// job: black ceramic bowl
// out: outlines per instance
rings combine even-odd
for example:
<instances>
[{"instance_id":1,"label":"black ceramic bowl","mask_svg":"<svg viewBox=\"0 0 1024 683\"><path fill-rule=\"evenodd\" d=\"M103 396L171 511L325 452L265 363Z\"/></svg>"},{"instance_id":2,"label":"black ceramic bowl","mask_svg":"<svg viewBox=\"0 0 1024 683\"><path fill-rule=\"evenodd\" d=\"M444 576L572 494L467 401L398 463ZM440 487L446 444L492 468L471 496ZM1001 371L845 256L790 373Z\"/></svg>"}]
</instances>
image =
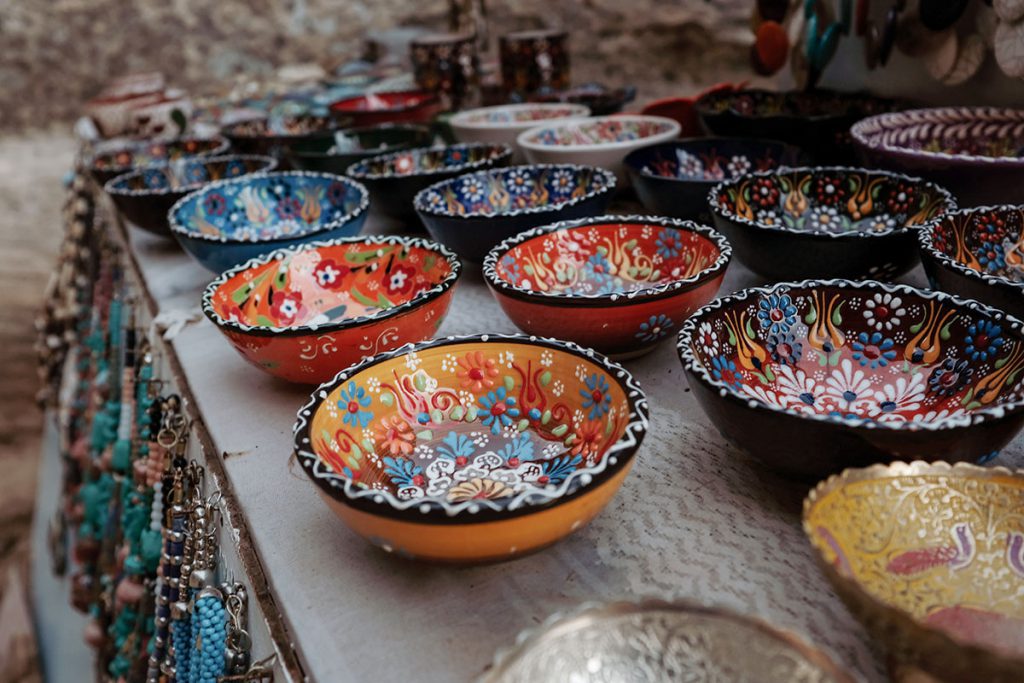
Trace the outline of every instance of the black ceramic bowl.
<instances>
[{"instance_id":1,"label":"black ceramic bowl","mask_svg":"<svg viewBox=\"0 0 1024 683\"><path fill-rule=\"evenodd\" d=\"M168 212L179 199L213 181L235 178L250 174L274 170L276 162L272 157L253 155L226 155L210 157L194 157L146 167L118 176L107 182L104 188L125 219L143 230L165 237L171 237L168 221Z\"/></svg>"},{"instance_id":2,"label":"black ceramic bowl","mask_svg":"<svg viewBox=\"0 0 1024 683\"><path fill-rule=\"evenodd\" d=\"M645 208L653 214L686 219L710 221L707 201L708 192L720 181L734 179L750 172L773 170L781 166L799 165L804 160L799 149L781 142L736 138L696 138L661 143L633 151L623 160L632 185Z\"/></svg>"},{"instance_id":3,"label":"black ceramic bowl","mask_svg":"<svg viewBox=\"0 0 1024 683\"><path fill-rule=\"evenodd\" d=\"M508 165L513 149L504 145L477 143L468 143L439 147L424 147L375 156L353 164L346 169L346 175L358 180L369 190L374 210L392 218L403 220L416 219L416 212L413 207L413 201L417 193L434 183L473 171Z\"/></svg>"},{"instance_id":4,"label":"black ceramic bowl","mask_svg":"<svg viewBox=\"0 0 1024 683\"><path fill-rule=\"evenodd\" d=\"M602 168L569 164L533 164L467 174L435 184L415 196L415 208L431 236L470 262L481 263L493 247L504 240L526 230L555 222L603 214L614 192L616 183L614 173Z\"/></svg>"},{"instance_id":5,"label":"black ceramic bowl","mask_svg":"<svg viewBox=\"0 0 1024 683\"><path fill-rule=\"evenodd\" d=\"M707 197L716 228L725 234L739 259L754 272L770 280L789 280L825 277L891 279L914 267L917 259L916 232L957 207L948 191L920 179L888 172L842 167L804 167L750 174L715 186Z\"/></svg>"},{"instance_id":6,"label":"black ceramic bowl","mask_svg":"<svg viewBox=\"0 0 1024 683\"><path fill-rule=\"evenodd\" d=\"M349 166L362 160L385 153L425 146L431 143L432 135L428 127L414 124L384 124L375 126L346 129L338 132L332 137L298 141L285 146L285 155L293 168L343 175Z\"/></svg>"},{"instance_id":7,"label":"black ceramic bowl","mask_svg":"<svg viewBox=\"0 0 1024 683\"><path fill-rule=\"evenodd\" d=\"M905 108L905 104L893 99L882 98L863 93L849 93L827 90L777 92L755 89L728 91L714 91L701 96L695 104L695 110L703 128L711 135L762 138L782 141L801 148L818 164L853 164L857 157L849 131L851 126L864 117Z\"/></svg>"},{"instance_id":8,"label":"black ceramic bowl","mask_svg":"<svg viewBox=\"0 0 1024 683\"><path fill-rule=\"evenodd\" d=\"M221 135L212 137L185 137L167 141L112 141L98 145L88 163L90 172L95 181L102 186L115 177L141 167L189 157L218 155L226 153L231 143Z\"/></svg>"},{"instance_id":9,"label":"black ceramic bowl","mask_svg":"<svg viewBox=\"0 0 1024 683\"><path fill-rule=\"evenodd\" d=\"M1024 424L1024 333L1021 322L985 305L939 292L873 282L827 280L777 284L744 290L703 307L685 321L678 336L678 351L691 388L698 402L727 441L778 471L801 478L819 479L847 468L897 460L986 461L1013 439Z\"/></svg>"},{"instance_id":10,"label":"black ceramic bowl","mask_svg":"<svg viewBox=\"0 0 1024 683\"><path fill-rule=\"evenodd\" d=\"M302 115L303 116L263 118L241 121L224 127L221 132L230 140L232 147L240 153L272 156L276 158L282 168L286 165L285 150L290 146L303 142L332 139L335 132L341 129L344 124L329 117Z\"/></svg>"},{"instance_id":11,"label":"black ceramic bowl","mask_svg":"<svg viewBox=\"0 0 1024 683\"><path fill-rule=\"evenodd\" d=\"M948 214L920 232L919 239L922 262L933 288L980 301L1024 320L1024 206L997 206L964 209Z\"/></svg>"}]
</instances>

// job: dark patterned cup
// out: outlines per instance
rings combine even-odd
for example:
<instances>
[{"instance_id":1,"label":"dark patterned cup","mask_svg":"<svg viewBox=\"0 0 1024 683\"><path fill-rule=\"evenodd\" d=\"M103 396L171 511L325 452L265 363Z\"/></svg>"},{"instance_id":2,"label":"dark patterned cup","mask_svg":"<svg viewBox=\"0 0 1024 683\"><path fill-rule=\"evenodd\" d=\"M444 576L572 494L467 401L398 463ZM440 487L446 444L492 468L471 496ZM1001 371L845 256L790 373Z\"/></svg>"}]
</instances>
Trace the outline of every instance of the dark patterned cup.
<instances>
[{"instance_id":1,"label":"dark patterned cup","mask_svg":"<svg viewBox=\"0 0 1024 683\"><path fill-rule=\"evenodd\" d=\"M507 93L525 97L541 90L563 90L570 86L569 52L567 48L568 36L567 32L555 30L535 30L510 33L501 36L499 43L500 61L503 85Z\"/></svg>"},{"instance_id":2,"label":"dark patterned cup","mask_svg":"<svg viewBox=\"0 0 1024 683\"><path fill-rule=\"evenodd\" d=\"M411 43L411 57L416 83L420 88L437 93L444 109L449 110L476 105L479 94L479 61L476 48L475 35L444 33L430 35L415 39Z\"/></svg>"}]
</instances>

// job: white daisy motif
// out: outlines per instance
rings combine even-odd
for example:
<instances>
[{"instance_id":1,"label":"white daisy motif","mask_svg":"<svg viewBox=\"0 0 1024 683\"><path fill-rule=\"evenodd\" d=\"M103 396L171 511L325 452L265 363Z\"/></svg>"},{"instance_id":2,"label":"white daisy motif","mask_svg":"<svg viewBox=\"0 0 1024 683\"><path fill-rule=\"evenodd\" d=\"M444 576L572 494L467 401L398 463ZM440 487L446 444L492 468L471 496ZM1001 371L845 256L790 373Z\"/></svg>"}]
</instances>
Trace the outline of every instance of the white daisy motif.
<instances>
[{"instance_id":1,"label":"white daisy motif","mask_svg":"<svg viewBox=\"0 0 1024 683\"><path fill-rule=\"evenodd\" d=\"M461 186L461 191L469 202L479 202L484 196L485 190L483 185L478 178L470 176L462 181Z\"/></svg>"},{"instance_id":2,"label":"white daisy motif","mask_svg":"<svg viewBox=\"0 0 1024 683\"><path fill-rule=\"evenodd\" d=\"M874 232L882 232L894 229L897 223L895 218L888 214L880 214L870 218L870 229Z\"/></svg>"},{"instance_id":3,"label":"white daisy motif","mask_svg":"<svg viewBox=\"0 0 1024 683\"><path fill-rule=\"evenodd\" d=\"M677 175L680 177L704 177L704 166L699 158L683 150L676 150L678 169Z\"/></svg>"},{"instance_id":4,"label":"white daisy motif","mask_svg":"<svg viewBox=\"0 0 1024 683\"><path fill-rule=\"evenodd\" d=\"M771 390L760 384L743 384L741 387L741 392L765 404L781 408L785 408L791 404L792 400L790 396L784 395Z\"/></svg>"},{"instance_id":5,"label":"white daisy motif","mask_svg":"<svg viewBox=\"0 0 1024 683\"><path fill-rule=\"evenodd\" d=\"M812 208L809 222L811 227L821 230L829 231L838 229L840 226L840 222L837 209L829 206L820 206Z\"/></svg>"},{"instance_id":6,"label":"white daisy motif","mask_svg":"<svg viewBox=\"0 0 1024 683\"><path fill-rule=\"evenodd\" d=\"M717 334L709 321L705 321L700 324L697 334L697 341L706 351L709 356L717 356L719 352L719 340Z\"/></svg>"},{"instance_id":7,"label":"white daisy motif","mask_svg":"<svg viewBox=\"0 0 1024 683\"><path fill-rule=\"evenodd\" d=\"M512 194L527 194L532 188L533 184L533 180L525 169L513 169L509 174L507 184L508 191Z\"/></svg>"},{"instance_id":8,"label":"white daisy motif","mask_svg":"<svg viewBox=\"0 0 1024 683\"><path fill-rule=\"evenodd\" d=\"M553 173L551 186L553 191L557 194L562 195L571 193L575 188L575 182L572 173L566 169L559 169Z\"/></svg>"},{"instance_id":9,"label":"white daisy motif","mask_svg":"<svg viewBox=\"0 0 1024 683\"><path fill-rule=\"evenodd\" d=\"M927 425L939 422L947 419L963 417L967 415L967 411L962 408L956 408L951 410L947 409L943 409L938 411L929 411L925 413L916 413L910 417L909 423L915 425Z\"/></svg>"},{"instance_id":10,"label":"white daisy motif","mask_svg":"<svg viewBox=\"0 0 1024 683\"><path fill-rule=\"evenodd\" d=\"M761 209L755 215L756 221L761 224L772 226L779 224L779 217L776 211L768 209Z\"/></svg>"},{"instance_id":11,"label":"white daisy motif","mask_svg":"<svg viewBox=\"0 0 1024 683\"><path fill-rule=\"evenodd\" d=\"M753 167L750 161L746 156L735 155L729 161L726 167L731 177L738 177L748 172Z\"/></svg>"},{"instance_id":12,"label":"white daisy motif","mask_svg":"<svg viewBox=\"0 0 1024 683\"><path fill-rule=\"evenodd\" d=\"M873 397L870 380L862 369L854 365L850 359L843 359L839 367L832 370L831 374L825 381L825 395L835 401L840 410L845 413L857 413L864 412Z\"/></svg>"},{"instance_id":13,"label":"white daisy motif","mask_svg":"<svg viewBox=\"0 0 1024 683\"><path fill-rule=\"evenodd\" d=\"M925 396L925 382L923 373L897 377L895 381L884 386L874 393L874 401L869 407L867 414L881 422L892 421L906 421L907 417L903 413L915 411L921 406Z\"/></svg>"},{"instance_id":14,"label":"white daisy motif","mask_svg":"<svg viewBox=\"0 0 1024 683\"><path fill-rule=\"evenodd\" d=\"M789 401L788 407L795 410L807 412L817 412L817 403L824 392L824 387L812 377L806 374L803 370L794 368L788 365L779 365L778 370L778 378L776 384L779 396Z\"/></svg>"},{"instance_id":15,"label":"white daisy motif","mask_svg":"<svg viewBox=\"0 0 1024 683\"><path fill-rule=\"evenodd\" d=\"M891 330L901 324L902 318L906 313L906 309L903 307L901 298L887 293L876 293L865 301L865 306L863 314L868 325L877 330Z\"/></svg>"}]
</instances>

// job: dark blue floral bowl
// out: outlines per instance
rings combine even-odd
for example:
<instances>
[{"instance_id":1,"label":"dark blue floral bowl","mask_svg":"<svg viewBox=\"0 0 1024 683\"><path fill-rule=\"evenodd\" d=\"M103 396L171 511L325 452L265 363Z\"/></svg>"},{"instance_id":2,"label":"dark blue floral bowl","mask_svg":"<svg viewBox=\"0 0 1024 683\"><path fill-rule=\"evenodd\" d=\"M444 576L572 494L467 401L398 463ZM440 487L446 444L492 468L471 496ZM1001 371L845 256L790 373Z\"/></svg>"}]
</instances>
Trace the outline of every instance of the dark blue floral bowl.
<instances>
[{"instance_id":1,"label":"dark blue floral bowl","mask_svg":"<svg viewBox=\"0 0 1024 683\"><path fill-rule=\"evenodd\" d=\"M781 166L797 165L803 161L803 155L799 148L777 141L736 138L696 138L663 143L632 151L624 160L625 167L640 200L646 209L657 215L710 222L711 218L707 204L708 191L718 182L735 179L747 173L774 170Z\"/></svg>"},{"instance_id":2,"label":"dark blue floral bowl","mask_svg":"<svg viewBox=\"0 0 1024 683\"><path fill-rule=\"evenodd\" d=\"M416 213L413 208L413 200L417 193L433 183L470 172L508 164L512 154L512 148L501 144L468 143L441 147L424 147L375 156L355 163L348 167L346 174L367 186L373 200L375 209L387 216L401 220L416 219Z\"/></svg>"},{"instance_id":3,"label":"dark blue floral bowl","mask_svg":"<svg viewBox=\"0 0 1024 683\"><path fill-rule=\"evenodd\" d=\"M104 188L124 218L137 227L160 236L171 237L168 221L168 212L179 199L211 182L239 177L255 173L272 171L276 166L276 160L270 157L253 155L225 155L209 157L190 157L146 167L117 176L106 183Z\"/></svg>"},{"instance_id":4,"label":"dark blue floral bowl","mask_svg":"<svg viewBox=\"0 0 1024 683\"><path fill-rule=\"evenodd\" d=\"M614 191L616 182L614 173L597 167L566 164L535 164L468 174L432 185L415 196L414 206L431 236L471 262L482 263L490 249L505 239L531 228L565 220L590 217L604 213Z\"/></svg>"},{"instance_id":5,"label":"dark blue floral bowl","mask_svg":"<svg viewBox=\"0 0 1024 683\"><path fill-rule=\"evenodd\" d=\"M169 211L168 220L172 233L186 251L209 270L219 273L247 260L280 248L317 240L357 234L365 221L369 203L367 191L360 183L336 175L299 171L265 173L212 183L180 199Z\"/></svg>"}]
</instances>

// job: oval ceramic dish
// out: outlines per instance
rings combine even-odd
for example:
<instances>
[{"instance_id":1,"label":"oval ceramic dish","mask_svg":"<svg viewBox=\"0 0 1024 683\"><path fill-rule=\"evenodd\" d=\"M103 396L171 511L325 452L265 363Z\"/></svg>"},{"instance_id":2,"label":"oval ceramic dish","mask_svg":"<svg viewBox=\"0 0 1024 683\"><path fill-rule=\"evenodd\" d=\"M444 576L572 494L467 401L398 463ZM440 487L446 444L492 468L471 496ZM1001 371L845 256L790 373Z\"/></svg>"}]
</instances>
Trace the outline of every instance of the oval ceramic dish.
<instances>
[{"instance_id":1,"label":"oval ceramic dish","mask_svg":"<svg viewBox=\"0 0 1024 683\"><path fill-rule=\"evenodd\" d=\"M440 109L439 99L435 94L425 91L402 91L374 92L343 99L330 104L329 108L332 115L356 127L363 127L389 123L429 123Z\"/></svg>"},{"instance_id":2,"label":"oval ceramic dish","mask_svg":"<svg viewBox=\"0 0 1024 683\"><path fill-rule=\"evenodd\" d=\"M373 156L429 145L432 140L432 134L426 126L411 124L383 124L362 128L352 128L339 131L329 138L321 138L293 143L286 147L285 154L291 165L299 169L343 175L350 165Z\"/></svg>"},{"instance_id":3,"label":"oval ceramic dish","mask_svg":"<svg viewBox=\"0 0 1024 683\"><path fill-rule=\"evenodd\" d=\"M408 346L370 358L338 374L332 382L321 386L299 412L294 431L298 461L319 489L325 501L353 531L387 551L427 560L466 563L509 559L551 544L585 525L608 503L628 473L647 428L647 405L643 394L628 372L591 350L565 342L514 335L479 335L441 339Z\"/></svg>"},{"instance_id":4,"label":"oval ceramic dish","mask_svg":"<svg viewBox=\"0 0 1024 683\"><path fill-rule=\"evenodd\" d=\"M398 219L415 218L416 214L412 203L416 194L433 183L476 170L507 165L513 152L508 146L479 143L470 143L439 147L426 147L375 156L351 165L345 173L365 184L374 200L375 208L385 215Z\"/></svg>"},{"instance_id":5,"label":"oval ceramic dish","mask_svg":"<svg viewBox=\"0 0 1024 683\"><path fill-rule=\"evenodd\" d=\"M679 136L680 124L671 119L661 117L637 115L616 115L554 125L544 125L529 129L518 136L517 142L529 161L535 163L572 163L603 167L615 173L620 183L624 185L628 183L623 164L624 157L634 149L670 140Z\"/></svg>"},{"instance_id":6,"label":"oval ceramic dish","mask_svg":"<svg viewBox=\"0 0 1024 683\"><path fill-rule=\"evenodd\" d=\"M625 158L624 164L636 193L646 209L654 214L688 219L711 221L707 201L708 193L719 181L735 179L749 172L770 171L782 166L798 165L803 156L798 148L780 142L733 138L700 138L667 142L635 150Z\"/></svg>"},{"instance_id":7,"label":"oval ceramic dish","mask_svg":"<svg viewBox=\"0 0 1024 683\"><path fill-rule=\"evenodd\" d=\"M917 258L917 231L957 207L948 191L919 179L887 172L840 167L816 167L812 168L784 168L768 172L748 174L736 180L722 182L711 189L707 199L716 227L726 234L739 259L753 271L770 280L799 279L817 277L892 279L915 266Z\"/></svg>"},{"instance_id":8,"label":"oval ceramic dish","mask_svg":"<svg viewBox=\"0 0 1024 683\"><path fill-rule=\"evenodd\" d=\"M1024 110L983 107L948 107L914 110L880 115L865 119L852 127L851 134L866 162L875 166L919 175L949 188L965 206L1020 202L1019 188L1024 184Z\"/></svg>"},{"instance_id":9,"label":"oval ceramic dish","mask_svg":"<svg viewBox=\"0 0 1024 683\"><path fill-rule=\"evenodd\" d=\"M572 165L528 165L469 174L435 184L416 195L413 205L433 238L445 244L467 260L476 263L482 262L488 251L501 241L530 228L562 219L583 217L603 213L611 199L616 184L614 174L603 169Z\"/></svg>"},{"instance_id":10,"label":"oval ceramic dish","mask_svg":"<svg viewBox=\"0 0 1024 683\"><path fill-rule=\"evenodd\" d=\"M524 104L502 105L466 110L455 115L448 121L456 138L461 142L487 142L507 145L514 149L513 162L518 163L525 161L525 156L516 143L517 136L526 130L541 124L552 125L583 119L590 115L590 109L582 105L554 103L528 103Z\"/></svg>"},{"instance_id":11,"label":"oval ceramic dish","mask_svg":"<svg viewBox=\"0 0 1024 683\"><path fill-rule=\"evenodd\" d=\"M643 216L602 216L550 225L519 234L497 245L484 260L484 278L504 311L520 329L531 334L568 339L621 359L645 354L670 335L686 317L713 298L721 285L732 253L724 237L712 228L677 219Z\"/></svg>"},{"instance_id":12,"label":"oval ceramic dish","mask_svg":"<svg viewBox=\"0 0 1024 683\"><path fill-rule=\"evenodd\" d=\"M695 109L705 130L714 135L747 138L764 138L783 141L800 148L819 164L850 164L855 162L856 152L849 133L851 125L865 117L904 108L900 102L863 93L849 93L827 90L774 92L755 89L728 90L724 89L706 93L696 100Z\"/></svg>"},{"instance_id":13,"label":"oval ceramic dish","mask_svg":"<svg viewBox=\"0 0 1024 683\"><path fill-rule=\"evenodd\" d=\"M168 224L168 212L178 199L210 182L239 177L253 173L273 171L277 163L272 157L249 155L226 155L219 156L184 158L168 163L145 167L116 177L107 182L104 188L124 218L141 229L165 237L171 236Z\"/></svg>"},{"instance_id":14,"label":"oval ceramic dish","mask_svg":"<svg viewBox=\"0 0 1024 683\"><path fill-rule=\"evenodd\" d=\"M492 667L477 683L600 683L626 681L684 681L688 683L853 683L853 679L839 668L823 653L792 634L755 618L739 615L727 610L681 601L650 600L585 605L566 615L554 614L538 627L521 633L514 646L499 652Z\"/></svg>"},{"instance_id":15,"label":"oval ceramic dish","mask_svg":"<svg viewBox=\"0 0 1024 683\"><path fill-rule=\"evenodd\" d=\"M167 215L171 232L185 250L207 269L219 273L256 256L284 247L320 239L357 234L364 223L369 202L366 189L358 183L338 176L299 171L259 174L211 183L177 201Z\"/></svg>"},{"instance_id":16,"label":"oval ceramic dish","mask_svg":"<svg viewBox=\"0 0 1024 683\"><path fill-rule=\"evenodd\" d=\"M680 329L678 351L695 397L726 439L778 471L797 476L820 478L848 467L902 459L969 461L991 458L1024 426L1024 336L1020 322L982 304L941 293L897 285L833 280L778 284L765 288L753 288L716 300L690 317Z\"/></svg>"},{"instance_id":17,"label":"oval ceramic dish","mask_svg":"<svg viewBox=\"0 0 1024 683\"><path fill-rule=\"evenodd\" d=\"M385 237L344 238L275 251L226 272L207 287L202 298L203 311L247 361L273 375L292 382L322 383L361 359L412 342L431 338L445 317L461 267L455 255L443 247L423 239L393 236Z\"/></svg>"},{"instance_id":18,"label":"oval ceramic dish","mask_svg":"<svg viewBox=\"0 0 1024 683\"><path fill-rule=\"evenodd\" d=\"M898 660L905 660L947 683L1018 683L1024 670L1024 573L1024 473L1003 468L985 468L964 464L903 462L846 471L819 484L804 501L803 529L817 552L822 569L851 611L861 619L872 636Z\"/></svg>"},{"instance_id":19,"label":"oval ceramic dish","mask_svg":"<svg viewBox=\"0 0 1024 683\"><path fill-rule=\"evenodd\" d=\"M230 146L230 142L222 136L210 137L187 137L169 141L119 142L112 144L100 145L89 161L90 173L96 182L101 186L115 177L144 166L190 157L220 155L226 152Z\"/></svg>"},{"instance_id":20,"label":"oval ceramic dish","mask_svg":"<svg viewBox=\"0 0 1024 683\"><path fill-rule=\"evenodd\" d=\"M233 147L240 152L273 156L280 161L284 161L284 151L288 146L305 141L331 138L341 125L329 117L305 115L304 116L264 118L237 122L223 128L222 133L230 140Z\"/></svg>"},{"instance_id":21,"label":"oval ceramic dish","mask_svg":"<svg viewBox=\"0 0 1024 683\"><path fill-rule=\"evenodd\" d=\"M919 237L922 263L933 287L957 295L975 299L1006 312L1020 319L1024 319L1024 206L999 206L960 210L947 215L920 232Z\"/></svg>"}]
</instances>

